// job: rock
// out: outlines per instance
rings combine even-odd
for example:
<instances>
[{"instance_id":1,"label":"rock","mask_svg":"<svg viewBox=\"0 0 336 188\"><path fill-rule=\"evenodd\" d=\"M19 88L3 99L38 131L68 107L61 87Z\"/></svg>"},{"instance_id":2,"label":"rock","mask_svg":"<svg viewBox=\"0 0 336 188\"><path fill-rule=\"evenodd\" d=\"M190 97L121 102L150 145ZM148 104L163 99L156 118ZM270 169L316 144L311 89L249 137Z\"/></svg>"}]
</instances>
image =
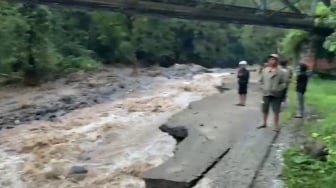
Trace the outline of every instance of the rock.
<instances>
[{"instance_id":1,"label":"rock","mask_svg":"<svg viewBox=\"0 0 336 188\"><path fill-rule=\"evenodd\" d=\"M62 102L67 103L65 104L70 104L74 102L74 97L72 96L64 96L59 100Z\"/></svg>"},{"instance_id":2,"label":"rock","mask_svg":"<svg viewBox=\"0 0 336 188\"><path fill-rule=\"evenodd\" d=\"M157 70L158 71L152 71L148 72L148 76L152 77L156 77L161 75L161 71Z\"/></svg>"},{"instance_id":3,"label":"rock","mask_svg":"<svg viewBox=\"0 0 336 188\"><path fill-rule=\"evenodd\" d=\"M188 136L188 131L186 127L180 126L174 127L170 127L166 125L162 125L161 127L160 125L160 130L163 132L165 132L172 136L178 143L180 142Z\"/></svg>"},{"instance_id":4,"label":"rock","mask_svg":"<svg viewBox=\"0 0 336 188\"><path fill-rule=\"evenodd\" d=\"M68 175L81 174L87 174L88 172L89 171L85 168L81 166L75 166L71 167L71 168Z\"/></svg>"},{"instance_id":5,"label":"rock","mask_svg":"<svg viewBox=\"0 0 336 188\"><path fill-rule=\"evenodd\" d=\"M320 141L313 140L315 141L308 141L303 144L303 149L306 154L309 155L314 158L318 160L325 161L327 160L328 153L328 149L325 144Z\"/></svg>"},{"instance_id":6,"label":"rock","mask_svg":"<svg viewBox=\"0 0 336 188\"><path fill-rule=\"evenodd\" d=\"M124 87L125 89L125 85L121 83L119 84L119 88L123 89Z\"/></svg>"},{"instance_id":7,"label":"rock","mask_svg":"<svg viewBox=\"0 0 336 188\"><path fill-rule=\"evenodd\" d=\"M94 100L93 98L93 102L97 104L102 103L103 100L99 98L95 98Z\"/></svg>"},{"instance_id":8,"label":"rock","mask_svg":"<svg viewBox=\"0 0 336 188\"><path fill-rule=\"evenodd\" d=\"M88 87L93 88L97 86L99 84L95 81L89 81L89 83L87 83L87 85Z\"/></svg>"},{"instance_id":9,"label":"rock","mask_svg":"<svg viewBox=\"0 0 336 188\"><path fill-rule=\"evenodd\" d=\"M6 129L13 129L15 127L12 125L8 125L7 127L6 125Z\"/></svg>"},{"instance_id":10,"label":"rock","mask_svg":"<svg viewBox=\"0 0 336 188\"><path fill-rule=\"evenodd\" d=\"M50 121L55 121L57 117L55 114L53 114L49 116L48 119Z\"/></svg>"},{"instance_id":11,"label":"rock","mask_svg":"<svg viewBox=\"0 0 336 188\"><path fill-rule=\"evenodd\" d=\"M20 124L20 120L15 120L14 123L16 125Z\"/></svg>"},{"instance_id":12,"label":"rock","mask_svg":"<svg viewBox=\"0 0 336 188\"><path fill-rule=\"evenodd\" d=\"M85 179L88 172L89 171L85 168L80 166L73 166L70 170L67 177L68 178L73 182L77 182L82 180Z\"/></svg>"},{"instance_id":13,"label":"rock","mask_svg":"<svg viewBox=\"0 0 336 188\"><path fill-rule=\"evenodd\" d=\"M25 102L27 103L24 103L21 105L21 109L26 109L35 107L36 105L30 102Z\"/></svg>"},{"instance_id":14,"label":"rock","mask_svg":"<svg viewBox=\"0 0 336 188\"><path fill-rule=\"evenodd\" d=\"M42 109L40 110L39 110L35 112L35 116L42 116L46 114L46 112Z\"/></svg>"}]
</instances>

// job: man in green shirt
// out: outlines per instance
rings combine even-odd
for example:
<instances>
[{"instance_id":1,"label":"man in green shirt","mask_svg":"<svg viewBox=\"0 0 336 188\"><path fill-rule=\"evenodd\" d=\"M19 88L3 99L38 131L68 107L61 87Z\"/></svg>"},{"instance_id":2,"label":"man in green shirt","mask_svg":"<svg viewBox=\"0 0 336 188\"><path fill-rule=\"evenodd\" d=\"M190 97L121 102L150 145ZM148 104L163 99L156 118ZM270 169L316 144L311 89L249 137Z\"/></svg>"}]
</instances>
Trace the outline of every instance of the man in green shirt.
<instances>
[{"instance_id":1,"label":"man in green shirt","mask_svg":"<svg viewBox=\"0 0 336 188\"><path fill-rule=\"evenodd\" d=\"M263 117L263 124L257 128L267 128L267 124L269 109L271 106L274 114L274 119L275 131L278 132L280 131L279 122L279 116L281 108L281 99L283 91L287 85L287 81L286 77L284 73L278 66L279 56L276 54L271 54L268 58L268 66L262 71L260 81L261 86L263 95L262 107Z\"/></svg>"}]
</instances>

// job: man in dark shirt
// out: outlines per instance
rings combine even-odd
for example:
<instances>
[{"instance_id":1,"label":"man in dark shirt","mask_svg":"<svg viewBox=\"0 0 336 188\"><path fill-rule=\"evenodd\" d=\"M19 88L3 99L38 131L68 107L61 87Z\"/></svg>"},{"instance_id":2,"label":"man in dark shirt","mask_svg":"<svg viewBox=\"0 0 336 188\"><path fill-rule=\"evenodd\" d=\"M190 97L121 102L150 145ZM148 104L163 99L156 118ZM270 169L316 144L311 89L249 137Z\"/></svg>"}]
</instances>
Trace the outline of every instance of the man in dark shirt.
<instances>
[{"instance_id":1,"label":"man in dark shirt","mask_svg":"<svg viewBox=\"0 0 336 188\"><path fill-rule=\"evenodd\" d=\"M238 106L245 106L246 104L246 98L248 86L249 78L249 71L246 69L247 63L246 61L241 61L240 63L239 61L240 70L239 68L237 76L238 80L238 84L239 88L238 87L239 101Z\"/></svg>"},{"instance_id":2,"label":"man in dark shirt","mask_svg":"<svg viewBox=\"0 0 336 188\"><path fill-rule=\"evenodd\" d=\"M285 105L287 101L287 94L290 83L290 82L292 79L292 71L288 65L289 64L289 60L282 60L284 61L280 61L280 67L283 72L284 70L285 76L286 74L287 83L286 88L283 90L281 100L282 104Z\"/></svg>"},{"instance_id":3,"label":"man in dark shirt","mask_svg":"<svg viewBox=\"0 0 336 188\"><path fill-rule=\"evenodd\" d=\"M308 81L308 77L307 70L308 68L306 64L302 64L300 65L299 74L297 75L296 84L297 99L299 110L299 111L296 117L297 118L303 118L304 116L304 95L306 91Z\"/></svg>"}]
</instances>

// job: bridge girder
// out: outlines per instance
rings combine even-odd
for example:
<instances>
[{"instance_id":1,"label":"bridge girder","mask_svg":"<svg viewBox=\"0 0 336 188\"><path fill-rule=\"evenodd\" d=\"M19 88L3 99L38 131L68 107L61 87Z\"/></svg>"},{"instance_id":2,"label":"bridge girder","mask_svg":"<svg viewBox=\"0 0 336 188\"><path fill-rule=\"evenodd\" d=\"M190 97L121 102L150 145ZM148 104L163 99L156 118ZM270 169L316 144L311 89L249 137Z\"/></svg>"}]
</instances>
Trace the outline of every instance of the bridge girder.
<instances>
[{"instance_id":1,"label":"bridge girder","mask_svg":"<svg viewBox=\"0 0 336 188\"><path fill-rule=\"evenodd\" d=\"M242 24L255 25L269 26L285 28L292 28L310 30L314 27L314 18L305 14L270 10L264 10L261 14L259 8L254 8L222 4L206 2L207 3L200 3L192 0L187 3L181 3L181 1L171 0L166 0L166 3L152 0L35 0L31 1L23 0L16 0L25 3L33 3L51 5L55 5L95 9L102 9L128 13L142 14L159 17L170 17L194 20L199 20L219 22Z\"/></svg>"}]
</instances>

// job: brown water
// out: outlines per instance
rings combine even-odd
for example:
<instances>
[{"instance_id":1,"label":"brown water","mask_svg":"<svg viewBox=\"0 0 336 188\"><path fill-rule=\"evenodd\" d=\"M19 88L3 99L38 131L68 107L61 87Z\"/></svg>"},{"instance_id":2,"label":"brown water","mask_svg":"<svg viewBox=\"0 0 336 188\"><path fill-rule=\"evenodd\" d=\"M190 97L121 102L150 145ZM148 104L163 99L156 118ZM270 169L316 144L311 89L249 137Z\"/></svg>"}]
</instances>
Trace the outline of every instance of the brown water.
<instances>
[{"instance_id":1,"label":"brown water","mask_svg":"<svg viewBox=\"0 0 336 188\"><path fill-rule=\"evenodd\" d=\"M226 73L206 73L194 76L192 80L182 79L168 79L160 76L146 79L151 79L148 85L143 85L142 89L135 90L126 98L73 111L65 116L58 122L38 121L28 125L21 125L14 129L0 131L0 169L1 173L0 180L0 187L17 188L31 188L36 187L45 188L55 187L59 188L72 187L98 187L119 188L123 187L136 188L144 187L144 183L141 178L143 172L162 163L172 156L176 144L174 139L165 133L160 132L158 127L167 121L170 116L187 107L189 103L217 93L213 85L220 84L223 78L232 83L233 77ZM67 178L68 170L75 165L84 167L89 170L87 176L82 180Z\"/></svg>"}]
</instances>

